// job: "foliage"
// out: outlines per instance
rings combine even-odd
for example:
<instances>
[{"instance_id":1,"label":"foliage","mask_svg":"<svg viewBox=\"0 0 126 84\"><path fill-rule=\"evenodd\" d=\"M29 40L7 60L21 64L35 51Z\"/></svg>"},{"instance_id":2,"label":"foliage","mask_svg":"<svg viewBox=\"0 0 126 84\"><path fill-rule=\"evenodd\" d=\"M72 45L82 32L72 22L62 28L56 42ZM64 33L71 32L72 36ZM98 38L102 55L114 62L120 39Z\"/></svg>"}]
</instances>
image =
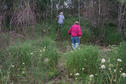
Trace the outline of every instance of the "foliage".
<instances>
[{"instance_id":1,"label":"foliage","mask_svg":"<svg viewBox=\"0 0 126 84\"><path fill-rule=\"evenodd\" d=\"M85 74L89 73L87 74L93 74L97 72L98 66L97 67L98 63L99 50L97 46L83 46L83 47L74 51L72 51L66 55L67 57L67 65L66 63L69 74L72 73L72 74L79 73L83 74L87 73Z\"/></svg>"},{"instance_id":2,"label":"foliage","mask_svg":"<svg viewBox=\"0 0 126 84\"><path fill-rule=\"evenodd\" d=\"M114 26L110 24L111 25L106 25L104 28L104 43L107 45L117 44L122 41L122 38L121 33L120 33L116 30L116 26Z\"/></svg>"},{"instance_id":3,"label":"foliage","mask_svg":"<svg viewBox=\"0 0 126 84\"><path fill-rule=\"evenodd\" d=\"M125 62L119 54L123 52L123 51L122 49L120 53L120 47L118 46L113 46L115 45L111 46L110 46L108 50L107 48L106 55L106 56L102 58L101 57L101 62L99 66L100 66L99 71L97 74L96 79L95 79L97 83L102 84L124 84L125 78L126 74L125 76L125 72L124 68L125 69L123 64L125 64ZM106 61L102 62L102 60L103 59ZM103 67L104 65L104 69ZM124 48L124 45L123 46Z\"/></svg>"},{"instance_id":4,"label":"foliage","mask_svg":"<svg viewBox=\"0 0 126 84\"><path fill-rule=\"evenodd\" d=\"M45 10L50 3L50 0L38 0L36 1L38 8L37 6L38 9Z\"/></svg>"},{"instance_id":5,"label":"foliage","mask_svg":"<svg viewBox=\"0 0 126 84\"><path fill-rule=\"evenodd\" d=\"M2 71L1 73L5 75L0 79L1 80L6 76L11 77L7 80L2 82L3 84L7 81L8 84L10 79L11 78L15 78L13 79L17 80L17 76L26 78L32 76L35 78L33 79L37 81L36 82L41 80L45 80L45 78L49 78L55 76L56 72L56 68L58 61L59 56L56 50L55 43L54 41L53 41L49 38L46 37L41 40L33 41L27 41L22 44L23 43L18 43L17 45L8 47L8 48L3 51L2 50L2 54L0 54L1 61L0 61L2 69L0 69ZM6 74L6 72L8 72L11 74ZM50 75L50 73L53 73L53 75ZM30 83L30 81L28 78L27 81L28 79ZM15 80L14 82L16 82Z\"/></svg>"},{"instance_id":6,"label":"foliage","mask_svg":"<svg viewBox=\"0 0 126 84\"><path fill-rule=\"evenodd\" d=\"M118 0L120 3L125 4L126 2L126 0Z\"/></svg>"},{"instance_id":7,"label":"foliage","mask_svg":"<svg viewBox=\"0 0 126 84\"><path fill-rule=\"evenodd\" d=\"M95 47L89 46L83 47L75 51L73 51L67 54L67 67L69 74L67 74L71 77L75 77L74 78L79 81L81 77L81 79L84 84L92 84L96 83L103 84L125 84L125 79L126 75L125 68L125 61L124 56L125 58L125 51L124 53L125 47L125 42L123 43L121 43L120 46L110 46L109 48L104 51L105 55L106 56L100 56L98 53L99 50ZM87 63L86 60L83 59L87 59L88 61ZM103 55L103 52L100 54ZM94 65L95 67L91 66ZM97 51L97 55L96 53Z\"/></svg>"},{"instance_id":8,"label":"foliage","mask_svg":"<svg viewBox=\"0 0 126 84\"><path fill-rule=\"evenodd\" d=\"M122 63L123 61L122 65L121 65L125 72L126 70L126 58L125 60L126 54L125 50L126 48L126 42L122 42L119 47L118 54L118 58L122 59Z\"/></svg>"}]
</instances>

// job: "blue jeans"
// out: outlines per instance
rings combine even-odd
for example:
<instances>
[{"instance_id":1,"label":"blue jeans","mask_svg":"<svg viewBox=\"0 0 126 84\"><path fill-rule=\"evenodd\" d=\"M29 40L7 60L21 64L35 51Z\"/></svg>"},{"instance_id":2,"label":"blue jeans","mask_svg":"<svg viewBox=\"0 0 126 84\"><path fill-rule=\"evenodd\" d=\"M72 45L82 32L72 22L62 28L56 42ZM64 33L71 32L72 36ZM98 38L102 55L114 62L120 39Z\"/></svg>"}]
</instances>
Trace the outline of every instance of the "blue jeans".
<instances>
[{"instance_id":1,"label":"blue jeans","mask_svg":"<svg viewBox=\"0 0 126 84\"><path fill-rule=\"evenodd\" d=\"M80 42L80 38L78 37L73 37L71 38L72 42L72 48L75 49L79 46Z\"/></svg>"}]
</instances>

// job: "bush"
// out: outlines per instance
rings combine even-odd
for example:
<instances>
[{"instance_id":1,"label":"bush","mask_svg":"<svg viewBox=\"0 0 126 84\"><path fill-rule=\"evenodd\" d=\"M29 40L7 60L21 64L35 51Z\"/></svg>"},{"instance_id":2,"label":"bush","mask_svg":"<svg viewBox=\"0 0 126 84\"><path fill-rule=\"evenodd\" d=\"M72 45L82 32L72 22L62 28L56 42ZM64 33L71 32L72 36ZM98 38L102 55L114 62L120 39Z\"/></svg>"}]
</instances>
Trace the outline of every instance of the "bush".
<instances>
[{"instance_id":1,"label":"bush","mask_svg":"<svg viewBox=\"0 0 126 84\"><path fill-rule=\"evenodd\" d=\"M122 40L121 33L120 33L116 30L116 26L110 25L106 25L104 28L104 35L105 33L104 38L104 43L107 45L117 44L121 42Z\"/></svg>"},{"instance_id":2,"label":"bush","mask_svg":"<svg viewBox=\"0 0 126 84\"><path fill-rule=\"evenodd\" d=\"M69 73L74 73L72 74L79 73L92 74L97 72L98 70L97 71L98 67L98 62L99 50L97 46L92 47L94 46L84 46L80 49L78 49L69 53L65 56L67 56L67 68Z\"/></svg>"}]
</instances>

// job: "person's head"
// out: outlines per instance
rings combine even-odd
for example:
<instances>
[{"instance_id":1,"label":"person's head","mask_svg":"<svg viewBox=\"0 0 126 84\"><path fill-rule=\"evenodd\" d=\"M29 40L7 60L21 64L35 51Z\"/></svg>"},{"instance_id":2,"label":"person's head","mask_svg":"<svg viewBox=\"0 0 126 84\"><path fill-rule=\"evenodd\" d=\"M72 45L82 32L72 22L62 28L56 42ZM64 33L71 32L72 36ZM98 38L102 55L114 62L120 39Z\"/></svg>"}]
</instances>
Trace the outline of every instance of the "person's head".
<instances>
[{"instance_id":1,"label":"person's head","mask_svg":"<svg viewBox=\"0 0 126 84\"><path fill-rule=\"evenodd\" d=\"M63 15L63 12L60 12L60 15Z\"/></svg>"},{"instance_id":2,"label":"person's head","mask_svg":"<svg viewBox=\"0 0 126 84\"><path fill-rule=\"evenodd\" d=\"M75 21L74 25L75 24L79 24L79 21Z\"/></svg>"}]
</instances>

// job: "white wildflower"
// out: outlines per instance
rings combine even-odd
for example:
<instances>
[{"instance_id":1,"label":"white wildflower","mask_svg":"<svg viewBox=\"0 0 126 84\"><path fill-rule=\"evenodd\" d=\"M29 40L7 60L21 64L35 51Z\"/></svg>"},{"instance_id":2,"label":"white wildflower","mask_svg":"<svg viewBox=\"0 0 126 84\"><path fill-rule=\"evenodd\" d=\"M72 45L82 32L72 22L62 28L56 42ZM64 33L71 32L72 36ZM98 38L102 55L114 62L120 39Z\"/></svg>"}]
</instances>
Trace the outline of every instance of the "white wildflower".
<instances>
[{"instance_id":1,"label":"white wildflower","mask_svg":"<svg viewBox=\"0 0 126 84\"><path fill-rule=\"evenodd\" d=\"M42 50L39 51L42 52Z\"/></svg>"},{"instance_id":2,"label":"white wildflower","mask_svg":"<svg viewBox=\"0 0 126 84\"><path fill-rule=\"evenodd\" d=\"M48 63L49 59L47 58L45 58L44 61L46 63Z\"/></svg>"},{"instance_id":3,"label":"white wildflower","mask_svg":"<svg viewBox=\"0 0 126 84\"><path fill-rule=\"evenodd\" d=\"M117 59L118 62L122 62L122 60L121 59Z\"/></svg>"},{"instance_id":4,"label":"white wildflower","mask_svg":"<svg viewBox=\"0 0 126 84\"><path fill-rule=\"evenodd\" d=\"M76 72L75 76L79 76L81 74L77 73Z\"/></svg>"},{"instance_id":5,"label":"white wildflower","mask_svg":"<svg viewBox=\"0 0 126 84\"><path fill-rule=\"evenodd\" d=\"M106 61L103 57L101 60L101 63L105 63Z\"/></svg>"},{"instance_id":6,"label":"white wildflower","mask_svg":"<svg viewBox=\"0 0 126 84\"><path fill-rule=\"evenodd\" d=\"M45 48L44 47L43 52L45 52Z\"/></svg>"},{"instance_id":7,"label":"white wildflower","mask_svg":"<svg viewBox=\"0 0 126 84\"><path fill-rule=\"evenodd\" d=\"M22 75L23 74L26 72L22 71Z\"/></svg>"},{"instance_id":8,"label":"white wildflower","mask_svg":"<svg viewBox=\"0 0 126 84\"><path fill-rule=\"evenodd\" d=\"M101 69L105 69L107 67L105 65L101 65Z\"/></svg>"},{"instance_id":9,"label":"white wildflower","mask_svg":"<svg viewBox=\"0 0 126 84\"><path fill-rule=\"evenodd\" d=\"M32 51L30 54L33 55Z\"/></svg>"},{"instance_id":10,"label":"white wildflower","mask_svg":"<svg viewBox=\"0 0 126 84\"><path fill-rule=\"evenodd\" d=\"M16 65L11 65L12 68L16 67L14 66Z\"/></svg>"},{"instance_id":11,"label":"white wildflower","mask_svg":"<svg viewBox=\"0 0 126 84\"><path fill-rule=\"evenodd\" d=\"M114 73L115 72L118 70L114 69Z\"/></svg>"},{"instance_id":12,"label":"white wildflower","mask_svg":"<svg viewBox=\"0 0 126 84\"><path fill-rule=\"evenodd\" d=\"M121 72L123 71L118 71Z\"/></svg>"},{"instance_id":13,"label":"white wildflower","mask_svg":"<svg viewBox=\"0 0 126 84\"><path fill-rule=\"evenodd\" d=\"M109 71L111 71L111 68L108 68Z\"/></svg>"},{"instance_id":14,"label":"white wildflower","mask_svg":"<svg viewBox=\"0 0 126 84\"><path fill-rule=\"evenodd\" d=\"M99 74L94 74L97 76Z\"/></svg>"},{"instance_id":15,"label":"white wildflower","mask_svg":"<svg viewBox=\"0 0 126 84\"><path fill-rule=\"evenodd\" d=\"M85 68L82 68L82 70L83 72Z\"/></svg>"},{"instance_id":16,"label":"white wildflower","mask_svg":"<svg viewBox=\"0 0 126 84\"><path fill-rule=\"evenodd\" d=\"M92 74L88 76L91 78L93 78L95 76Z\"/></svg>"},{"instance_id":17,"label":"white wildflower","mask_svg":"<svg viewBox=\"0 0 126 84\"><path fill-rule=\"evenodd\" d=\"M79 78L74 78L77 80Z\"/></svg>"},{"instance_id":18,"label":"white wildflower","mask_svg":"<svg viewBox=\"0 0 126 84\"><path fill-rule=\"evenodd\" d=\"M116 79L112 80L115 82L116 82Z\"/></svg>"},{"instance_id":19,"label":"white wildflower","mask_svg":"<svg viewBox=\"0 0 126 84\"><path fill-rule=\"evenodd\" d=\"M46 32L46 30L43 30L43 32Z\"/></svg>"},{"instance_id":20,"label":"white wildflower","mask_svg":"<svg viewBox=\"0 0 126 84\"><path fill-rule=\"evenodd\" d=\"M26 63L23 62L22 64L24 65Z\"/></svg>"},{"instance_id":21,"label":"white wildflower","mask_svg":"<svg viewBox=\"0 0 126 84\"><path fill-rule=\"evenodd\" d=\"M121 76L125 78L126 78L126 73L122 73Z\"/></svg>"},{"instance_id":22,"label":"white wildflower","mask_svg":"<svg viewBox=\"0 0 126 84\"><path fill-rule=\"evenodd\" d=\"M70 73L70 76L72 76L72 73Z\"/></svg>"}]
</instances>

